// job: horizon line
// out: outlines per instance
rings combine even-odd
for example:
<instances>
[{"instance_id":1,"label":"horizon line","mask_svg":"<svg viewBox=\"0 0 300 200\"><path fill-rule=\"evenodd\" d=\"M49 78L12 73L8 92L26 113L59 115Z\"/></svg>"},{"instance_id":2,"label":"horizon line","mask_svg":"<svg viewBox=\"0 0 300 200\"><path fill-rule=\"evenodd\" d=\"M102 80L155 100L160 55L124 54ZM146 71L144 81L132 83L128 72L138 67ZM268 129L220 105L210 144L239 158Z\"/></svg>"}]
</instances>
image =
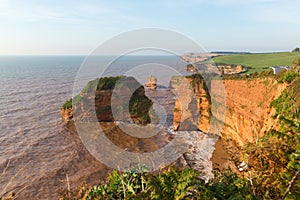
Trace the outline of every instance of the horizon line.
<instances>
[{"instance_id":1,"label":"horizon line","mask_svg":"<svg viewBox=\"0 0 300 200\"><path fill-rule=\"evenodd\" d=\"M292 53L292 51L285 50L285 51L280 50L278 51L253 51L235 50L212 50L214 51L203 52L203 54L210 53L239 53L241 54L246 53L254 54L271 53ZM7 56L84 56L84 57L88 56L92 56L92 55L86 54L0 54L0 57ZM133 55L126 55L129 56L170 56L172 55L156 54L137 54ZM121 55L116 55L110 54L112 55L94 55L95 56L119 56ZM198 52L183 52L186 53L200 53Z\"/></svg>"}]
</instances>

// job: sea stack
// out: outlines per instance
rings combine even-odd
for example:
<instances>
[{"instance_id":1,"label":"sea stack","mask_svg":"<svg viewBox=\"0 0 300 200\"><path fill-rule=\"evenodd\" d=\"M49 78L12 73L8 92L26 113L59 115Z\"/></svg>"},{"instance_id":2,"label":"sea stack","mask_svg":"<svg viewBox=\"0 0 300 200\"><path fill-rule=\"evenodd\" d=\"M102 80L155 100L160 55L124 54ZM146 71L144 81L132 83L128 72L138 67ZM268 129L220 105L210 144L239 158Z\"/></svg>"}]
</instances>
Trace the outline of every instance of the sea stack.
<instances>
[{"instance_id":1,"label":"sea stack","mask_svg":"<svg viewBox=\"0 0 300 200\"><path fill-rule=\"evenodd\" d=\"M147 88L148 88L152 90L156 90L157 86L157 78L153 76L150 76L147 80L146 84L145 84Z\"/></svg>"}]
</instances>

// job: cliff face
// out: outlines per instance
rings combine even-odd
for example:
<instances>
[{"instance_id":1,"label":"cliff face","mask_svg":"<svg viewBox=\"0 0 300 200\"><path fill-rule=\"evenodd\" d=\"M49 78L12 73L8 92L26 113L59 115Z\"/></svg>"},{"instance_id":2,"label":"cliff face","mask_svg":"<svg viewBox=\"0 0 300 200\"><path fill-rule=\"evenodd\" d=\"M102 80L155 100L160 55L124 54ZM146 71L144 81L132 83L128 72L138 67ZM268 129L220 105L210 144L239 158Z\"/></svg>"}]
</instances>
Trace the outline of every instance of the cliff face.
<instances>
[{"instance_id":1,"label":"cliff face","mask_svg":"<svg viewBox=\"0 0 300 200\"><path fill-rule=\"evenodd\" d=\"M245 144L247 141L254 142L259 137L272 127L276 126L276 122L272 117L275 113L274 109L270 107L270 103L279 96L286 86L283 84L278 84L276 80L269 78L243 80L228 80L224 81L226 92L226 114L223 132L224 136L233 138L236 141L241 145Z\"/></svg>"},{"instance_id":2,"label":"cliff face","mask_svg":"<svg viewBox=\"0 0 300 200\"><path fill-rule=\"evenodd\" d=\"M105 77L105 80L97 79L87 84L86 88L96 88L94 89L84 89L80 96L76 96L77 101L73 100L74 105L70 108L61 108L61 115L66 122L74 118L75 120L88 121L111 122L115 121L132 122L138 124L146 124L150 122L149 111L152 105L152 101L146 97L144 87L139 84L134 78L126 77L117 79L114 77ZM117 88L114 88L115 84ZM109 84L111 85L104 85Z\"/></svg>"},{"instance_id":3,"label":"cliff face","mask_svg":"<svg viewBox=\"0 0 300 200\"><path fill-rule=\"evenodd\" d=\"M210 101L210 97L204 81L201 76L192 78L192 77L183 78L185 77L179 77L173 78L172 83L172 87L178 91L178 97L175 102L174 113L174 121L173 125L175 130L187 131L200 130L206 133L209 129L209 125L210 109L211 105Z\"/></svg>"},{"instance_id":4,"label":"cliff face","mask_svg":"<svg viewBox=\"0 0 300 200\"><path fill-rule=\"evenodd\" d=\"M82 95L82 100L77 104L73 107L74 112L75 120L85 120L89 121L93 119L94 112L95 114L96 112L96 117L98 121L109 122L114 121L111 109L111 100L112 90L104 90L100 91L96 91L93 95L93 93L87 93Z\"/></svg>"},{"instance_id":5,"label":"cliff face","mask_svg":"<svg viewBox=\"0 0 300 200\"><path fill-rule=\"evenodd\" d=\"M243 145L248 141L253 142L271 128L277 126L277 122L272 117L276 111L270 107L270 103L280 95L287 85L283 84L278 84L277 81L271 78L252 78L254 79L234 80L213 80L211 84L211 89L216 90L214 86L216 82L223 82L226 97L224 125L221 132L224 137L234 139L238 144ZM149 123L152 119L149 115L149 110L152 105L152 101L147 98L143 86L142 86L133 93L131 88L121 87L117 95L114 96L112 89L101 90L97 91L93 94L86 93L81 96L81 101L75 105L73 109L62 109L61 114L63 119L68 120L72 119L73 115L81 120L89 120L93 119L92 114L96 113L96 120L101 122L126 121L141 124ZM204 132L211 132L212 114L214 119L223 120L221 117L212 112L212 101L206 85L202 77L197 75L187 77L173 77L171 81L171 86L177 90L177 97L175 101L173 125L175 130L184 131L191 131L200 130ZM217 97L212 100L221 103ZM117 106L111 107L112 103ZM124 102L129 102L125 106Z\"/></svg>"},{"instance_id":6,"label":"cliff face","mask_svg":"<svg viewBox=\"0 0 300 200\"><path fill-rule=\"evenodd\" d=\"M257 79L235 80L224 80L223 82L226 96L226 108L224 124L222 131L222 135L225 137L234 139L238 144L243 145L248 141L253 142L259 137L272 127L276 126L276 121L274 121L272 117L276 111L270 107L270 103L279 96L286 86L283 84L278 84L276 80L269 78L255 78ZM196 79L186 78L187 82L192 84L192 91L186 92L188 87L188 86L181 83L176 86L178 90L179 94L175 104L174 115L174 130L185 130L186 127L182 127L182 124L188 119L196 125L198 129L207 132L210 127L210 118L211 100L204 83L202 79ZM197 107L186 106L192 104L193 98L187 96L193 95L193 91ZM197 120L194 119L195 115L194 113L193 115L191 109L197 110ZM213 85L216 85L212 83L212 90L214 90ZM218 115L213 117L218 119ZM217 97L215 100L218 101ZM182 105L186 107L183 108Z\"/></svg>"}]
</instances>

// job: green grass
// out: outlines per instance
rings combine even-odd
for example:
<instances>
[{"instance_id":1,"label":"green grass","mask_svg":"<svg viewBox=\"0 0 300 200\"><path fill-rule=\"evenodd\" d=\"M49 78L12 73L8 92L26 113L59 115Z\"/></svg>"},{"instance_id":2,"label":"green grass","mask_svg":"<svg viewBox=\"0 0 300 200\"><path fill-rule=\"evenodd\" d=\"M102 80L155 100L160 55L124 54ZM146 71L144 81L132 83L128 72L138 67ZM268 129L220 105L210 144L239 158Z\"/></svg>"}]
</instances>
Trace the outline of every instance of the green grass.
<instances>
[{"instance_id":1,"label":"green grass","mask_svg":"<svg viewBox=\"0 0 300 200\"><path fill-rule=\"evenodd\" d=\"M251 67L251 68L247 73L259 72L267 70L271 70L268 68L271 66L288 66L292 65L293 60L294 60L299 57L300 57L300 53L296 52L292 53L288 52L282 52L278 53L265 53L243 54L238 54L219 56L212 59L216 63L233 64L237 65L241 65Z\"/></svg>"}]
</instances>

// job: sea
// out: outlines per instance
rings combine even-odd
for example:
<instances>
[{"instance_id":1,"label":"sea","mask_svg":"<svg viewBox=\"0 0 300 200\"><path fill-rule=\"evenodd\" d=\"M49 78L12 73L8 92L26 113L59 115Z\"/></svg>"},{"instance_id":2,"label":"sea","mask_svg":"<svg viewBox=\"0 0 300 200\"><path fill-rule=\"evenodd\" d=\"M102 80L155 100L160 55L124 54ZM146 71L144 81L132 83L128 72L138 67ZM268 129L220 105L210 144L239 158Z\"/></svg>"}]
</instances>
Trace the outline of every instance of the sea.
<instances>
[{"instance_id":1,"label":"sea","mask_svg":"<svg viewBox=\"0 0 300 200\"><path fill-rule=\"evenodd\" d=\"M125 57L111 63L109 55L102 61L96 62L92 69L87 67L89 58L85 56L0 56L0 198L12 195L17 199L57 199L62 191L66 190L69 186L73 188L85 184L97 184L111 170L91 156L82 144L76 132L66 129L60 115L60 108L64 102L82 89L87 82L97 77L105 76L138 74L142 77L145 71L151 74L165 76L170 68L164 74L158 71L159 67L166 66L173 67L174 74L184 73L185 63L175 56L133 56ZM107 62L111 65L107 69ZM154 67L153 63L158 63Z\"/></svg>"}]
</instances>

